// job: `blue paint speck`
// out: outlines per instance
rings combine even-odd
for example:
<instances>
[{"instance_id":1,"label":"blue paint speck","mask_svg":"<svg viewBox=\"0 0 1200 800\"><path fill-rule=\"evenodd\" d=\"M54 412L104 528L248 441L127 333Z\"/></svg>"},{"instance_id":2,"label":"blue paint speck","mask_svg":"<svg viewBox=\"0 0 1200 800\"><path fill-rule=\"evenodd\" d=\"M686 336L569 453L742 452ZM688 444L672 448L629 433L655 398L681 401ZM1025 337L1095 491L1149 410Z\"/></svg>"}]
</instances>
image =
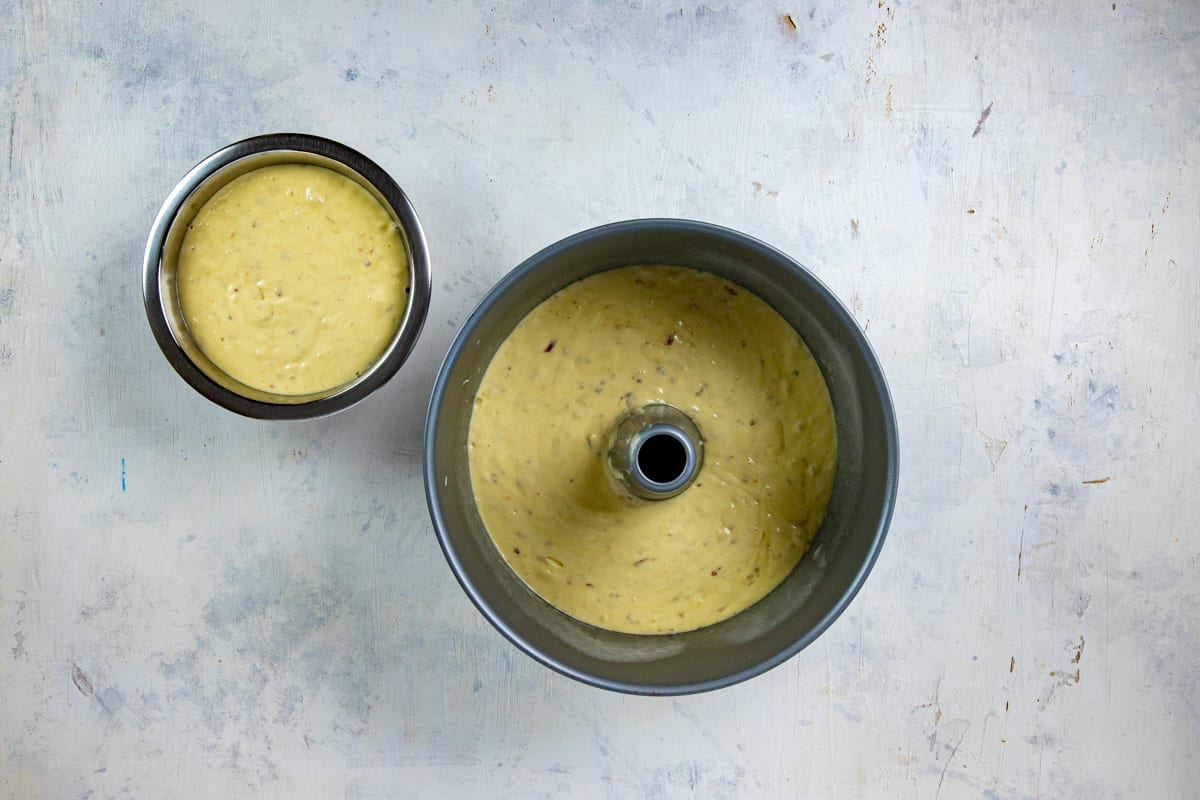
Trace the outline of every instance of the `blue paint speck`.
<instances>
[{"instance_id":1,"label":"blue paint speck","mask_svg":"<svg viewBox=\"0 0 1200 800\"><path fill-rule=\"evenodd\" d=\"M120 466L121 490L124 494L126 490L126 460L123 456L120 460Z\"/></svg>"},{"instance_id":2,"label":"blue paint speck","mask_svg":"<svg viewBox=\"0 0 1200 800\"><path fill-rule=\"evenodd\" d=\"M352 82L356 80L359 76L357 69L353 67L349 67L344 71L343 76L346 82Z\"/></svg>"}]
</instances>

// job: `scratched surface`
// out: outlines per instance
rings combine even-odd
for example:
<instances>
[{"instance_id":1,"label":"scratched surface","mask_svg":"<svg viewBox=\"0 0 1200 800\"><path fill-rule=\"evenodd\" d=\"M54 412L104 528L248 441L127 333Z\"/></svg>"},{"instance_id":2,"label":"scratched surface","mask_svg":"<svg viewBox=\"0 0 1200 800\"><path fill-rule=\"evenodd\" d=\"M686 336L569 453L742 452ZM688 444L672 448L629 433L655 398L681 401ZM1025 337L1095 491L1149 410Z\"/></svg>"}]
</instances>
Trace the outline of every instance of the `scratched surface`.
<instances>
[{"instance_id":1,"label":"scratched surface","mask_svg":"<svg viewBox=\"0 0 1200 800\"><path fill-rule=\"evenodd\" d=\"M1200 425L1200 6L1187 2L803 2L775 4L341 3L0 2L0 798L560 797L1193 797L1200 780ZM698 218L745 230L804 261L846 301L876 347L894 390L902 438L902 492L887 546L862 595L822 639L784 666L737 688L679 700L628 698L583 687L533 664L484 623L452 579L432 536L420 483L419 439L431 380L456 328L490 284L541 246L594 224L652 214ZM138 282L141 251L154 212L175 181L200 157L242 136L290 128L342 139L382 163L410 193L431 242L436 290L425 334L400 376L358 408L320 422L268 424L233 417L191 391L161 358L145 323Z\"/></svg>"}]
</instances>

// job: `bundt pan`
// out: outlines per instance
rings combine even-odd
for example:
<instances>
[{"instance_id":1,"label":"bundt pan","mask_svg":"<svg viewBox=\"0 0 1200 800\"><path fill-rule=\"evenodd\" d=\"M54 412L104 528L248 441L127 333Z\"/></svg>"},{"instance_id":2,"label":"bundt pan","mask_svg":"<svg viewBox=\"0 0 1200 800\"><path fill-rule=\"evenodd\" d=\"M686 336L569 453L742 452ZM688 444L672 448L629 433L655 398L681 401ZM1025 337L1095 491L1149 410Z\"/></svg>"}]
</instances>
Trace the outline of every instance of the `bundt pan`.
<instances>
[{"instance_id":1,"label":"bundt pan","mask_svg":"<svg viewBox=\"0 0 1200 800\"><path fill-rule=\"evenodd\" d=\"M666 219L618 222L576 234L544 249L504 277L479 304L454 340L435 383L428 412L424 448L426 493L436 532L452 571L480 612L514 645L549 668L593 686L633 694L674 695L702 692L734 684L777 666L810 644L844 611L864 582L882 547L897 492L897 431L892 402L879 365L863 333L842 303L812 274L784 253L739 232L700 222ZM827 516L802 561L774 591L741 613L709 627L673 635L637 635L603 630L562 613L534 593L509 567L489 537L474 503L468 461L468 433L475 392L496 350L527 313L555 292L588 275L623 266L661 264L697 268L741 285L771 304L802 336L823 372L833 403L838 441L836 476Z\"/></svg>"}]
</instances>

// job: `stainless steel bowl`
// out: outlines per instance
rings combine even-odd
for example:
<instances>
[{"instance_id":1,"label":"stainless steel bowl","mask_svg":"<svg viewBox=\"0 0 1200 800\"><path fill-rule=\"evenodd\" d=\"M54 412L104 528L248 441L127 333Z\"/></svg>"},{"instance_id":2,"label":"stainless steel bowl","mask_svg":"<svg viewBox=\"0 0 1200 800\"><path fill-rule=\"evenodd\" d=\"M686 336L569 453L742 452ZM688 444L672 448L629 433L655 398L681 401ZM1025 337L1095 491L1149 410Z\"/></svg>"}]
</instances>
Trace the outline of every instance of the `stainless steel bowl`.
<instances>
[{"instance_id":1,"label":"stainless steel bowl","mask_svg":"<svg viewBox=\"0 0 1200 800\"><path fill-rule=\"evenodd\" d=\"M144 258L143 289L146 312L154 336L171 365L195 390L223 407L246 416L269 419L294 419L324 416L350 407L386 383L406 360L417 340L428 311L431 279L427 246L418 218L406 195L391 177L371 160L345 145L313 135L286 133L258 136L231 144L206 158L187 173L167 197L152 226ZM397 223L409 255L411 272L407 306L394 337L377 361L353 382L321 392L298 396L275 394L247 386L222 371L200 350L188 330L180 307L176 281L178 254L187 226L202 206L225 185L252 170L285 162L322 166L356 181L383 205Z\"/></svg>"},{"instance_id":2,"label":"stainless steel bowl","mask_svg":"<svg viewBox=\"0 0 1200 800\"><path fill-rule=\"evenodd\" d=\"M880 367L865 337L848 311L818 279L782 252L741 233L703 223L679 220L639 220L612 224L577 234L549 247L522 263L487 294L459 332L437 377L429 408L425 439L426 497L443 551L460 584L484 616L517 647L550 668L589 684L622 692L672 695L705 691L736 683L780 664L816 639L852 601L878 556L891 517L897 489L898 447L894 410ZM505 562L488 535L474 503L466 452L474 393L497 348L527 313L556 291L590 274L640 263L692 266L742 285L772 305L804 338L824 374L834 407L839 450L837 472L828 513L808 553L784 582L749 609L713 626L675 635L641 636L603 630L563 614L530 590Z\"/></svg>"}]
</instances>

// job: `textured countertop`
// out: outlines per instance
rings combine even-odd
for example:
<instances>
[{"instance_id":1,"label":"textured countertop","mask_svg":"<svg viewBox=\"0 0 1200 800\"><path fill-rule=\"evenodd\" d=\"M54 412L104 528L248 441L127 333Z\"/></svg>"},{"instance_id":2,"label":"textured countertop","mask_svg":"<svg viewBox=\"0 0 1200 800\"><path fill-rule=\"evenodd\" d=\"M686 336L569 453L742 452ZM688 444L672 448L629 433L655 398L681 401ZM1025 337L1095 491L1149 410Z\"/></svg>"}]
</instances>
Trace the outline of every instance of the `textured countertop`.
<instances>
[{"instance_id":1,"label":"textured countertop","mask_svg":"<svg viewBox=\"0 0 1200 800\"><path fill-rule=\"evenodd\" d=\"M1200 425L1200 6L1187 2L802 2L794 4L320 3L0 2L0 798L798 797L1190 797L1200 783ZM525 658L482 619L456 584L435 542L420 482L420 434L432 379L458 325L495 280L544 245L598 223L645 216L692 217L744 230L803 261L849 305L878 352L894 393L901 434L901 493L888 543L862 593L823 638L781 667L729 690L675 700L619 696L573 683ZM145 235L164 196L194 162L232 140L275 129L314 132L348 143L377 161L407 190L427 230L435 273L431 314L415 353L396 379L355 409L321 421L271 424L239 418L202 399L163 360L144 321L139 282Z\"/></svg>"}]
</instances>

